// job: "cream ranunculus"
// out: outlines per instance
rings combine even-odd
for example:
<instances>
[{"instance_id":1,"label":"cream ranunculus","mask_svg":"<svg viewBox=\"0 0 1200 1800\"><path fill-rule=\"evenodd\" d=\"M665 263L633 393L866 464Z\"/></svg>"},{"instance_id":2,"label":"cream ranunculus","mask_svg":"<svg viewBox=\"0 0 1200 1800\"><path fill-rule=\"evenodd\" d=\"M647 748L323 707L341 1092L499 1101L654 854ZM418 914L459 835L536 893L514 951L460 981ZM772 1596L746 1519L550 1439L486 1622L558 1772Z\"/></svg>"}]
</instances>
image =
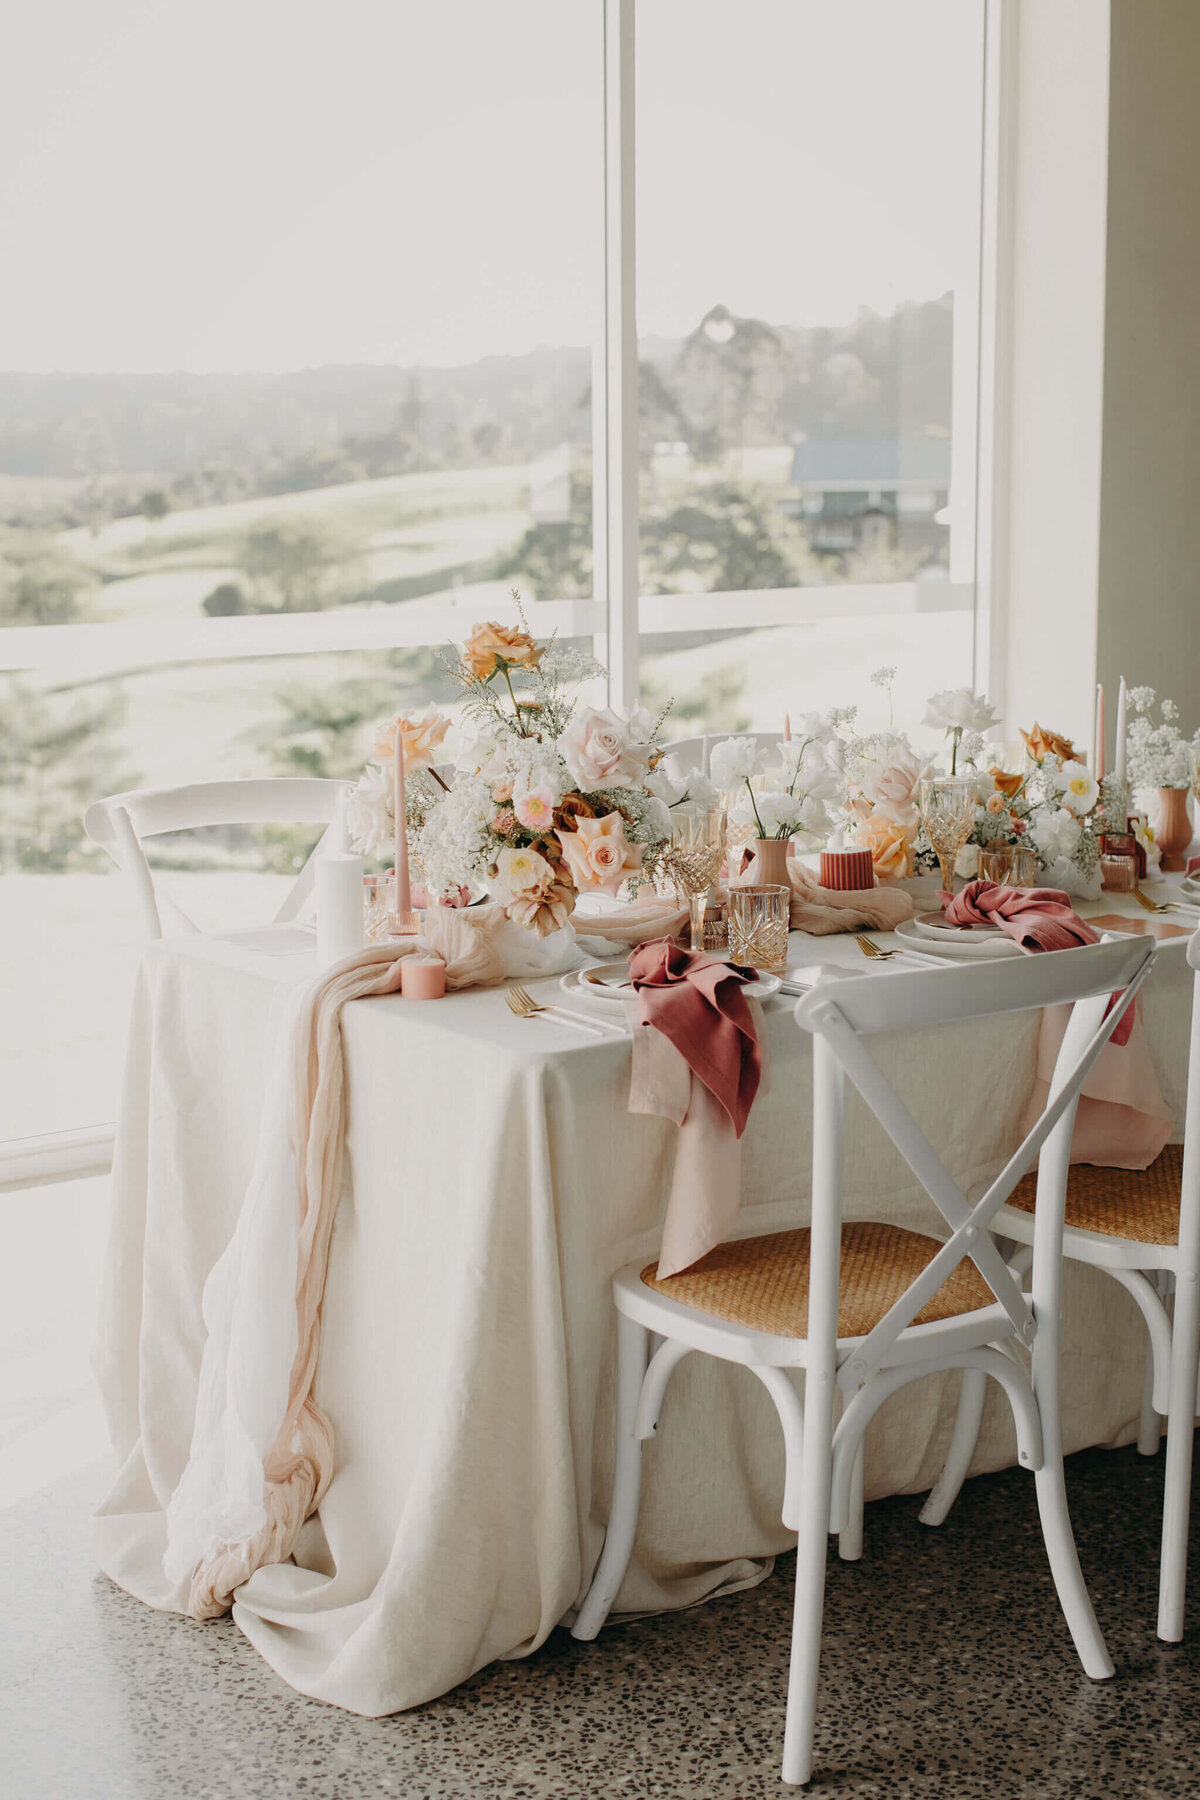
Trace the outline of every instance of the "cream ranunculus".
<instances>
[{"instance_id":1,"label":"cream ranunculus","mask_svg":"<svg viewBox=\"0 0 1200 1800\"><path fill-rule=\"evenodd\" d=\"M613 812L600 819L578 818L575 830L556 829L571 877L580 891L600 891L615 896L623 880L641 866L645 846L629 843L625 834L625 821L619 813Z\"/></svg>"},{"instance_id":2,"label":"cream ranunculus","mask_svg":"<svg viewBox=\"0 0 1200 1800\"><path fill-rule=\"evenodd\" d=\"M486 680L496 671L498 655L511 665L531 669L535 667L544 653L544 647L539 647L528 632L492 621L475 625L463 648L463 662L477 679Z\"/></svg>"},{"instance_id":3,"label":"cream ranunculus","mask_svg":"<svg viewBox=\"0 0 1200 1800\"><path fill-rule=\"evenodd\" d=\"M629 786L641 783L648 768L651 752L648 744L636 741L630 724L610 709L600 710L588 708L573 719L558 741L557 747L574 782L586 792L601 788Z\"/></svg>"},{"instance_id":4,"label":"cream ranunculus","mask_svg":"<svg viewBox=\"0 0 1200 1800\"><path fill-rule=\"evenodd\" d=\"M391 762L394 757L395 739L397 728L401 731L405 769L432 767L436 760L434 753L448 732L451 721L431 703L422 714L410 716L401 713L382 723L377 730L373 747L373 757L381 763Z\"/></svg>"}]
</instances>

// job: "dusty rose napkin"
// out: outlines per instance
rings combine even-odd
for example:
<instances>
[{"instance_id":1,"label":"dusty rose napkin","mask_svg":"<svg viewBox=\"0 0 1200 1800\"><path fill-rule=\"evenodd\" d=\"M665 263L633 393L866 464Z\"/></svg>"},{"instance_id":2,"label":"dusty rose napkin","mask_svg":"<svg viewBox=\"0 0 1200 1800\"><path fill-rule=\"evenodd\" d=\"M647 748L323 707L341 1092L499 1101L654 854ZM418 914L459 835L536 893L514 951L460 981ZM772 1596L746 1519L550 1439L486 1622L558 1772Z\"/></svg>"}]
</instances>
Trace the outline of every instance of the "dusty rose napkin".
<instances>
[{"instance_id":1,"label":"dusty rose napkin","mask_svg":"<svg viewBox=\"0 0 1200 1800\"><path fill-rule=\"evenodd\" d=\"M793 857L789 857L787 868L791 889L790 928L812 935L825 935L862 929L893 930L898 923L912 916L914 909L911 896L900 888L880 886L867 890L832 890L821 887L815 872ZM744 885L745 875L732 877L731 886Z\"/></svg>"},{"instance_id":2,"label":"dusty rose napkin","mask_svg":"<svg viewBox=\"0 0 1200 1800\"><path fill-rule=\"evenodd\" d=\"M1188 857L1185 867L1185 875L1189 877L1195 877L1200 875L1200 856Z\"/></svg>"},{"instance_id":3,"label":"dusty rose napkin","mask_svg":"<svg viewBox=\"0 0 1200 1800\"><path fill-rule=\"evenodd\" d=\"M737 1138L741 1136L761 1078L761 1051L743 988L757 979L753 971L687 950L666 939L639 946L629 957L629 971L637 1001L635 1016L639 1026L653 1028L671 1041L689 1067L728 1114Z\"/></svg>"},{"instance_id":4,"label":"dusty rose napkin","mask_svg":"<svg viewBox=\"0 0 1200 1800\"><path fill-rule=\"evenodd\" d=\"M667 1117L680 1128L667 1202L658 1266L663 1277L681 1272L733 1233L740 1204L741 1133L752 1102L766 1084L763 1020L746 972L666 943L645 946L630 957L630 975L637 984L625 1007L634 1032L629 1111Z\"/></svg>"},{"instance_id":5,"label":"dusty rose napkin","mask_svg":"<svg viewBox=\"0 0 1200 1800\"><path fill-rule=\"evenodd\" d=\"M1071 1162L1135 1169L1148 1167L1170 1137L1171 1125L1154 1071L1135 1002L1126 1012L1083 1086L1072 1141ZM946 919L954 924L995 923L1028 952L1065 949L1098 942L1100 935L1075 912L1065 891L1050 889L1012 889L983 881L973 881L953 900L942 894ZM1043 1011L1035 1085L1026 1122L1026 1130L1043 1109L1070 1009L1055 1007Z\"/></svg>"}]
</instances>

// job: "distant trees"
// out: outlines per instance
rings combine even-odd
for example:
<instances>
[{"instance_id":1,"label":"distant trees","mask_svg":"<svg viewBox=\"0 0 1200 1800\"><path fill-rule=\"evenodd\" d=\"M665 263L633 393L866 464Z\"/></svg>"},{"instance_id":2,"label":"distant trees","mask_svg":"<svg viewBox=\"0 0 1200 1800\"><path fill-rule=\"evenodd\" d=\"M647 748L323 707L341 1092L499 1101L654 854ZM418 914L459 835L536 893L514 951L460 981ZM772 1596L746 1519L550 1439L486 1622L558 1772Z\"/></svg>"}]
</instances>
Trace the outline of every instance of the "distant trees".
<instances>
[{"instance_id":1,"label":"distant trees","mask_svg":"<svg viewBox=\"0 0 1200 1800\"><path fill-rule=\"evenodd\" d=\"M161 487L150 489L143 493L138 509L142 517L151 523L159 521L166 517L171 509L171 499L167 491Z\"/></svg>"},{"instance_id":2,"label":"distant trees","mask_svg":"<svg viewBox=\"0 0 1200 1800\"><path fill-rule=\"evenodd\" d=\"M95 864L102 858L83 833L82 815L86 807L99 795L134 787L140 778L126 760L122 737L126 703L121 690L40 692L25 682L9 679L0 683L0 874L23 871L58 872Z\"/></svg>"},{"instance_id":3,"label":"distant trees","mask_svg":"<svg viewBox=\"0 0 1200 1800\"><path fill-rule=\"evenodd\" d=\"M76 623L87 615L96 579L82 566L72 552L53 537L39 532L0 527L0 625L54 625Z\"/></svg>"},{"instance_id":4,"label":"distant trees","mask_svg":"<svg viewBox=\"0 0 1200 1800\"><path fill-rule=\"evenodd\" d=\"M367 574L361 539L343 526L315 518L279 516L252 527L242 539L237 555L245 582L237 589L244 602L239 610L258 613L318 612L346 603L366 588ZM221 604L231 603L232 596L226 593Z\"/></svg>"}]
</instances>

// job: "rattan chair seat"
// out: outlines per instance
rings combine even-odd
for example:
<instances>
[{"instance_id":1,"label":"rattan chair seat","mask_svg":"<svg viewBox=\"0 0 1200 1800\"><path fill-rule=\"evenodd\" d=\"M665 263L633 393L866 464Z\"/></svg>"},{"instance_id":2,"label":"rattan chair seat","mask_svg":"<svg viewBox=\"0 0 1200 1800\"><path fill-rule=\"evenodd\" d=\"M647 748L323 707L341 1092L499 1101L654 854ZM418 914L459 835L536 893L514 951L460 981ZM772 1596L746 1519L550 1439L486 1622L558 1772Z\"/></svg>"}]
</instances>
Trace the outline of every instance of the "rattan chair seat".
<instances>
[{"instance_id":1,"label":"rattan chair seat","mask_svg":"<svg viewBox=\"0 0 1200 1800\"><path fill-rule=\"evenodd\" d=\"M1065 1215L1067 1226L1137 1243L1178 1245L1183 1145L1167 1145L1148 1170L1134 1171L1080 1164L1070 1169ZM1036 1174L1035 1170L1021 1180L1010 1199L1011 1206L1032 1214L1036 1208Z\"/></svg>"},{"instance_id":2,"label":"rattan chair seat","mask_svg":"<svg viewBox=\"0 0 1200 1800\"><path fill-rule=\"evenodd\" d=\"M777 1336L803 1338L808 1330L809 1229L802 1228L724 1243L682 1273L659 1280L655 1262L642 1271L641 1281L664 1296L720 1319ZM839 1337L861 1337L871 1331L941 1247L936 1239L883 1223L861 1222L842 1226ZM973 1263L960 1263L913 1322L922 1324L953 1317L993 1304L994 1296Z\"/></svg>"}]
</instances>

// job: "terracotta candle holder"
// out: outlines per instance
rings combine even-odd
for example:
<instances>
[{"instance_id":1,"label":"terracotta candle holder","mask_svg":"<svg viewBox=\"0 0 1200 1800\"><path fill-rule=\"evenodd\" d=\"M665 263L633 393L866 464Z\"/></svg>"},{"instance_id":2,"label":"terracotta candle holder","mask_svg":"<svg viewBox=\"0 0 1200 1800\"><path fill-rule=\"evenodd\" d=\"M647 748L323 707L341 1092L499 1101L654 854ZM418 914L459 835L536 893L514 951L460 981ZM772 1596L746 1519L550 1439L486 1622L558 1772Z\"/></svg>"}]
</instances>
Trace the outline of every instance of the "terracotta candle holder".
<instances>
[{"instance_id":1,"label":"terracotta candle holder","mask_svg":"<svg viewBox=\"0 0 1200 1800\"><path fill-rule=\"evenodd\" d=\"M846 849L842 850L822 850L820 854L819 882L822 887L835 891L858 891L873 888L875 883L871 852L866 849Z\"/></svg>"}]
</instances>

